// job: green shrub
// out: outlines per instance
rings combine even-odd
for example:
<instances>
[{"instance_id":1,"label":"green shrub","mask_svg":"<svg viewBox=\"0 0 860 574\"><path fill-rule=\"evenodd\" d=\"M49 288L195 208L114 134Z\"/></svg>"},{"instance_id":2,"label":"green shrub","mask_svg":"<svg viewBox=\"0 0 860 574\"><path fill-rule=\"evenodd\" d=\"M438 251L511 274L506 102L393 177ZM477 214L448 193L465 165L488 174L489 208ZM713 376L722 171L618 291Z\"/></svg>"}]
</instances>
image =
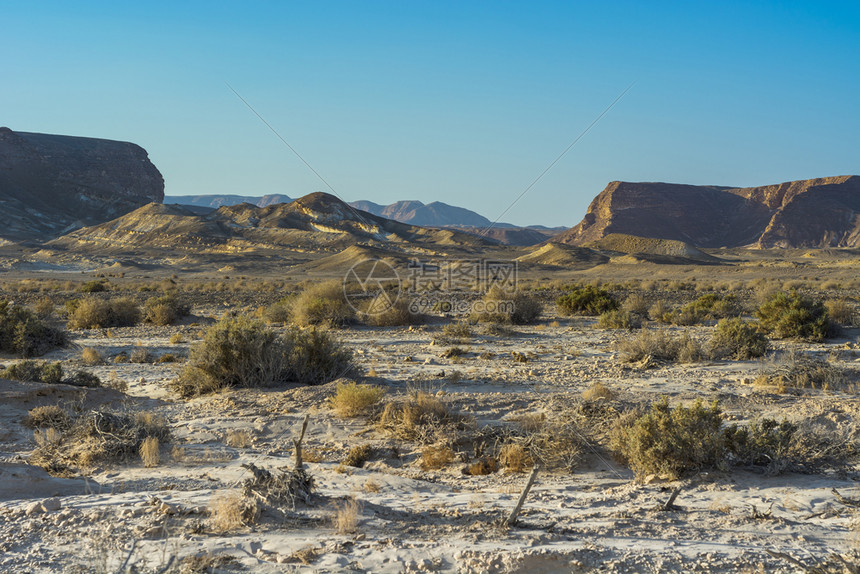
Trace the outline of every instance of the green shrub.
<instances>
[{"instance_id":1,"label":"green shrub","mask_svg":"<svg viewBox=\"0 0 860 574\"><path fill-rule=\"evenodd\" d=\"M134 326L140 321L141 315L139 305L129 298L105 299L90 298L79 301L67 302L67 307L70 312L68 324L69 329L86 329L129 326Z\"/></svg>"},{"instance_id":2,"label":"green shrub","mask_svg":"<svg viewBox=\"0 0 860 574\"><path fill-rule=\"evenodd\" d=\"M639 362L662 361L688 363L702 360L705 354L699 342L686 333L679 336L673 336L664 330L658 330L642 329L637 335L617 342L615 347L621 353L622 359L627 362Z\"/></svg>"},{"instance_id":3,"label":"green shrub","mask_svg":"<svg viewBox=\"0 0 860 574\"><path fill-rule=\"evenodd\" d=\"M343 289L343 285L337 281L329 281L309 287L290 300L290 319L294 324L302 326L322 326L339 327L347 324L354 320L355 312L346 299Z\"/></svg>"},{"instance_id":4,"label":"green shrub","mask_svg":"<svg viewBox=\"0 0 860 574\"><path fill-rule=\"evenodd\" d=\"M571 315L575 314L586 315L599 315L608 311L619 309L619 304L617 300L608 290L588 284L583 287L574 288L557 299L557 304L560 312L565 315Z\"/></svg>"},{"instance_id":5,"label":"green shrub","mask_svg":"<svg viewBox=\"0 0 860 574\"><path fill-rule=\"evenodd\" d=\"M53 384L62 382L63 376L62 364L59 362L51 363L44 361L40 361L24 360L9 366L0 373L3 378L21 381L29 381Z\"/></svg>"},{"instance_id":6,"label":"green shrub","mask_svg":"<svg viewBox=\"0 0 860 574\"><path fill-rule=\"evenodd\" d=\"M188 315L190 311L189 307L181 302L174 295L167 295L160 297L154 297L147 300L144 305L144 321L150 323L161 326L171 325L175 323Z\"/></svg>"},{"instance_id":7,"label":"green shrub","mask_svg":"<svg viewBox=\"0 0 860 574\"><path fill-rule=\"evenodd\" d=\"M384 388L374 385L360 384L353 381L348 383L338 383L335 395L328 398L328 403L338 416L343 417L353 417L367 412L381 400L385 392Z\"/></svg>"},{"instance_id":8,"label":"green shrub","mask_svg":"<svg viewBox=\"0 0 860 574\"><path fill-rule=\"evenodd\" d=\"M711 356L715 358L729 357L740 360L746 360L763 356L768 351L768 338L752 323L746 322L739 318L721 319L716 326L714 335L710 342Z\"/></svg>"},{"instance_id":9,"label":"green shrub","mask_svg":"<svg viewBox=\"0 0 860 574\"><path fill-rule=\"evenodd\" d=\"M602 313L599 317L598 322L598 327L605 329L626 329L631 330L641 328L641 319L639 315L625 310L613 310Z\"/></svg>"},{"instance_id":10,"label":"green shrub","mask_svg":"<svg viewBox=\"0 0 860 574\"><path fill-rule=\"evenodd\" d=\"M94 280L85 283L80 286L77 291L80 293L91 293L104 292L110 290L107 282L103 280Z\"/></svg>"},{"instance_id":11,"label":"green shrub","mask_svg":"<svg viewBox=\"0 0 860 574\"><path fill-rule=\"evenodd\" d=\"M740 307L735 296L731 295L722 296L716 293L707 293L702 295L692 302L682 307L680 313L676 316L675 320L678 324L687 325L697 324L703 321L710 320L715 320L730 317L737 317L740 313Z\"/></svg>"},{"instance_id":12,"label":"green shrub","mask_svg":"<svg viewBox=\"0 0 860 574\"><path fill-rule=\"evenodd\" d=\"M408 299L401 297L390 307L383 312L363 315L363 321L370 326L383 327L413 325L417 325L423 323L426 319L425 315L418 313L414 313L410 311L410 303Z\"/></svg>"},{"instance_id":13,"label":"green shrub","mask_svg":"<svg viewBox=\"0 0 860 574\"><path fill-rule=\"evenodd\" d=\"M208 330L202 342L192 348L190 359L179 377L170 384L181 396L193 396L213 392L228 387L267 387L291 381L309 384L322 384L351 373L355 369L351 352L325 331L292 329L282 334L270 329L263 323L244 317L224 318Z\"/></svg>"},{"instance_id":14,"label":"green shrub","mask_svg":"<svg viewBox=\"0 0 860 574\"><path fill-rule=\"evenodd\" d=\"M610 444L613 451L628 464L638 476L654 474L674 479L692 472L723 467L726 459L726 445L722 425L722 414L716 403L706 407L699 399L688 408L681 405L672 408L664 397L660 402L652 404L649 410L640 416L630 415L621 418L611 433Z\"/></svg>"},{"instance_id":15,"label":"green shrub","mask_svg":"<svg viewBox=\"0 0 860 574\"><path fill-rule=\"evenodd\" d=\"M0 300L0 352L14 354L24 357L40 356L51 350L64 345L67 340L64 332L47 325L32 311L24 307L14 305L5 300Z\"/></svg>"},{"instance_id":16,"label":"green shrub","mask_svg":"<svg viewBox=\"0 0 860 574\"><path fill-rule=\"evenodd\" d=\"M771 474L784 470L793 454L792 449L797 426L784 420L780 422L767 418L759 420L754 420L746 427L735 425L728 426L725 431L727 449L731 454L732 462L739 465L750 466L766 466Z\"/></svg>"},{"instance_id":17,"label":"green shrub","mask_svg":"<svg viewBox=\"0 0 860 574\"><path fill-rule=\"evenodd\" d=\"M781 292L774 293L756 312L756 316L760 321L763 329L774 337L779 338L794 338L815 341L819 341L826 338L830 329L830 322L826 308L821 302L802 296L794 290L789 293Z\"/></svg>"}]
</instances>

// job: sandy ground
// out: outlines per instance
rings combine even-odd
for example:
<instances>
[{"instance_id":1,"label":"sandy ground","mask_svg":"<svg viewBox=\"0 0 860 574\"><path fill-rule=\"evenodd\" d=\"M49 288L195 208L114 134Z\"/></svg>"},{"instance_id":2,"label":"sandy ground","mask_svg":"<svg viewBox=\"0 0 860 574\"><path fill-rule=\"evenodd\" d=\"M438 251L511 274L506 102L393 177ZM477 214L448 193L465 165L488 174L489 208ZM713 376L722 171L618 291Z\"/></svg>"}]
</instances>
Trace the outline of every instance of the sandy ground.
<instances>
[{"instance_id":1,"label":"sandy ground","mask_svg":"<svg viewBox=\"0 0 860 574\"><path fill-rule=\"evenodd\" d=\"M181 363L107 364L86 368L106 380L128 382L127 396L114 390L0 381L0 572L119 571L124 565L155 572L169 564L179 571L322 572L796 572L800 567L768 550L835 572L847 571L836 554L853 564L858 560L856 530L858 509L838 500L832 489L847 498L860 497L857 468L826 469L812 474L768 475L750 470L706 474L683 482L641 481L601 449L592 449L574 471L540 471L516 526L507 529L498 524L514 507L528 474L499 471L482 477L463 474L464 460L439 470L422 471L417 464L422 445L394 440L369 426L365 418L338 419L325 403L336 386L234 391L185 401L166 390ZM642 369L621 362L612 343L629 332L597 330L590 319L572 319L488 335L479 326L472 337L459 341L446 340L438 324L407 328L354 328L340 332L367 373L393 397L416 388L433 393L481 425L507 424L519 415L561 408L598 380L618 393L621 404L638 404L667 394L674 401L719 398L729 419L743 421L755 415L810 419L856 436L860 402L852 395L811 391L798 395L772 395L748 384L766 365L759 361L723 361ZM60 402L92 408L107 405L158 412L169 419L174 443L162 446L162 464L145 469L139 461L92 469L85 478L58 478L25 463L34 447L33 431L21 423L32 407ZM253 525L227 533L214 533L206 509L218 493L239 492L250 474L243 464L273 469L292 465L292 444L306 415L311 417L303 448L318 461L305 463L316 484L311 503L282 511L266 510ZM80 366L80 348L96 347L107 357L144 347L155 357L169 353L184 357L204 326L146 327L75 332L73 346L45 357ZM827 344L802 346L805 352L836 356L847 367L858 363L853 334ZM337 509L352 498L359 504L355 532L339 535L332 521ZM340 465L351 446L371 444L374 454L362 469ZM244 430L249 438L245 446L228 446L229 431ZM683 487L672 510L661 509L677 486ZM452 345L466 350L459 359L442 356ZM704 339L710 328L693 327L689 332ZM185 343L169 343L174 333L183 333ZM183 456L171 457L173 447L183 449Z\"/></svg>"}]
</instances>

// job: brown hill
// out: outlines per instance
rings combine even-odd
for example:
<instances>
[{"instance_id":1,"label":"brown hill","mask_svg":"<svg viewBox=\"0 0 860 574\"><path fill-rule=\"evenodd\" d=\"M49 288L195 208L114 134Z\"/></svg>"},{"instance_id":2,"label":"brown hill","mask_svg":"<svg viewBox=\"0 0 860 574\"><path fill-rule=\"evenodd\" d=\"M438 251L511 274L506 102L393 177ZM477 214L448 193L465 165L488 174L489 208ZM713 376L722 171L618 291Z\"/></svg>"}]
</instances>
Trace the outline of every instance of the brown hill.
<instances>
[{"instance_id":1,"label":"brown hill","mask_svg":"<svg viewBox=\"0 0 860 574\"><path fill-rule=\"evenodd\" d=\"M791 182L761 187L739 188L658 183L612 182L593 200L581 222L553 240L573 245L585 245L614 233L644 237L682 241L698 247L727 247L750 246L761 248L816 247L860 247L860 176L840 176Z\"/></svg>"},{"instance_id":2,"label":"brown hill","mask_svg":"<svg viewBox=\"0 0 860 574\"><path fill-rule=\"evenodd\" d=\"M0 126L0 238L14 241L39 240L54 238L73 229L113 219L148 203L163 201L164 183L161 174L149 160L145 150L132 143L90 138L19 132Z\"/></svg>"}]
</instances>

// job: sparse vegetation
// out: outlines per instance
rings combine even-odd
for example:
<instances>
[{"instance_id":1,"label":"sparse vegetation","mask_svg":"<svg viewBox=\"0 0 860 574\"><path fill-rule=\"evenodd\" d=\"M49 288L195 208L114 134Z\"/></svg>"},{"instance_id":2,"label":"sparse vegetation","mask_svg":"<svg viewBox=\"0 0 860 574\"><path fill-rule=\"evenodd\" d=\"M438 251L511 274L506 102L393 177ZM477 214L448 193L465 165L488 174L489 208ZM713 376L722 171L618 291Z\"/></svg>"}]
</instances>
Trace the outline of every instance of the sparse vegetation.
<instances>
[{"instance_id":1,"label":"sparse vegetation","mask_svg":"<svg viewBox=\"0 0 860 574\"><path fill-rule=\"evenodd\" d=\"M705 354L700 343L686 333L679 336L673 336L665 330L657 330L643 329L635 336L619 341L616 345L617 350L621 353L623 360L627 362L641 362L648 363L654 361L679 362L685 363L698 361L704 358Z\"/></svg>"},{"instance_id":2,"label":"sparse vegetation","mask_svg":"<svg viewBox=\"0 0 860 574\"><path fill-rule=\"evenodd\" d=\"M96 349L91 347L83 348L81 355L81 359L83 363L89 366L93 366L100 365L104 363L104 358L100 352Z\"/></svg>"},{"instance_id":3,"label":"sparse vegetation","mask_svg":"<svg viewBox=\"0 0 860 574\"><path fill-rule=\"evenodd\" d=\"M610 311L616 310L620 307L617 300L608 290L588 284L582 287L577 287L572 289L557 299L557 305L560 312L564 315L591 315L595 316Z\"/></svg>"},{"instance_id":4,"label":"sparse vegetation","mask_svg":"<svg viewBox=\"0 0 860 574\"><path fill-rule=\"evenodd\" d=\"M436 470L444 467L453 462L455 454L453 450L448 445L430 445L422 449L420 461L420 468L425 471L430 470Z\"/></svg>"},{"instance_id":5,"label":"sparse vegetation","mask_svg":"<svg viewBox=\"0 0 860 574\"><path fill-rule=\"evenodd\" d=\"M289 301L289 313L291 322L300 326L320 326L339 327L347 324L354 320L355 312L346 299L341 281L329 281L310 286Z\"/></svg>"},{"instance_id":6,"label":"sparse vegetation","mask_svg":"<svg viewBox=\"0 0 860 574\"><path fill-rule=\"evenodd\" d=\"M382 387L350 381L346 383L339 383L336 388L336 394L328 398L329 405L339 417L352 417L367 414L380 402L386 391Z\"/></svg>"},{"instance_id":7,"label":"sparse vegetation","mask_svg":"<svg viewBox=\"0 0 860 574\"><path fill-rule=\"evenodd\" d=\"M0 375L4 378L21 381L28 381L39 382L49 384L57 384L62 382L64 374L61 362L53 362L25 360L11 365L2 371Z\"/></svg>"},{"instance_id":8,"label":"sparse vegetation","mask_svg":"<svg viewBox=\"0 0 860 574\"><path fill-rule=\"evenodd\" d=\"M338 534L350 534L355 532L357 528L361 511L361 505L354 497L349 499L338 505L333 518L333 524Z\"/></svg>"},{"instance_id":9,"label":"sparse vegetation","mask_svg":"<svg viewBox=\"0 0 860 574\"><path fill-rule=\"evenodd\" d=\"M507 291L496 284L488 290L477 306L478 308L472 315L473 320L478 321L505 324L513 324L522 325L534 323L540 316L543 309L543 305L540 300L522 291Z\"/></svg>"},{"instance_id":10,"label":"sparse vegetation","mask_svg":"<svg viewBox=\"0 0 860 574\"><path fill-rule=\"evenodd\" d=\"M598 322L598 327L604 329L626 329L631 330L641 328L641 319L638 315L625 310L617 309L602 313L599 317Z\"/></svg>"},{"instance_id":11,"label":"sparse vegetation","mask_svg":"<svg viewBox=\"0 0 860 574\"><path fill-rule=\"evenodd\" d=\"M252 498L246 497L236 492L217 493L210 502L209 506L210 524L213 531L217 533L229 533L254 523L258 517L259 509L256 501Z\"/></svg>"},{"instance_id":12,"label":"sparse vegetation","mask_svg":"<svg viewBox=\"0 0 860 574\"><path fill-rule=\"evenodd\" d=\"M680 313L675 316L675 322L682 325L693 325L708 320L716 320L731 317L735 317L740 314L741 310L736 297L732 295L721 295L717 293L707 293L700 296L695 300L682 307Z\"/></svg>"},{"instance_id":13,"label":"sparse vegetation","mask_svg":"<svg viewBox=\"0 0 860 574\"><path fill-rule=\"evenodd\" d=\"M847 327L853 327L858 326L858 317L854 306L850 301L843 299L829 299L823 302L830 319L837 324Z\"/></svg>"},{"instance_id":14,"label":"sparse vegetation","mask_svg":"<svg viewBox=\"0 0 860 574\"><path fill-rule=\"evenodd\" d=\"M139 451L141 459L145 467L149 468L154 467L159 465L161 461L160 454L160 447L158 438L154 436L148 436L140 443Z\"/></svg>"},{"instance_id":15,"label":"sparse vegetation","mask_svg":"<svg viewBox=\"0 0 860 574\"><path fill-rule=\"evenodd\" d=\"M190 311L189 307L177 299L175 295L170 294L165 296L149 298L144 305L144 321L150 323L161 326L172 325L188 315Z\"/></svg>"},{"instance_id":16,"label":"sparse vegetation","mask_svg":"<svg viewBox=\"0 0 860 574\"><path fill-rule=\"evenodd\" d=\"M716 326L714 334L710 342L710 355L715 358L730 357L739 360L746 360L760 357L765 355L768 349L768 341L766 336L759 330L758 326L750 322L746 322L739 318L721 319Z\"/></svg>"},{"instance_id":17,"label":"sparse vegetation","mask_svg":"<svg viewBox=\"0 0 860 574\"><path fill-rule=\"evenodd\" d=\"M795 352L785 354L779 358L773 366L767 369L755 379L754 384L759 387L772 388L779 393L784 393L790 390L809 389L818 389L828 391L841 391L856 392L860 374L855 371L839 367L819 358L802 353Z\"/></svg>"},{"instance_id":18,"label":"sparse vegetation","mask_svg":"<svg viewBox=\"0 0 860 574\"><path fill-rule=\"evenodd\" d=\"M377 423L378 427L385 432L397 438L429 444L438 442L456 432L458 428L463 428L467 421L464 417L451 411L449 407L438 398L423 391L412 391L404 398L386 403Z\"/></svg>"}]
</instances>

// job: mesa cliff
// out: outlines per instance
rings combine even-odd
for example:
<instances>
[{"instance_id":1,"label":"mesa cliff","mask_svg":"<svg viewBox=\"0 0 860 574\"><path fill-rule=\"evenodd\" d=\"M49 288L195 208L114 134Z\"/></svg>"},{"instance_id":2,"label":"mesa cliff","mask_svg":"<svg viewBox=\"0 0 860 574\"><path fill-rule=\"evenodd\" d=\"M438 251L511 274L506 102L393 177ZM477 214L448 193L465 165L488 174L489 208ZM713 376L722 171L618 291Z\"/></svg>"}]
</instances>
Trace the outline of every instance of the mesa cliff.
<instances>
[{"instance_id":1,"label":"mesa cliff","mask_svg":"<svg viewBox=\"0 0 860 574\"><path fill-rule=\"evenodd\" d=\"M164 181L162 175L150 161L144 149L132 143L92 138L20 132L0 126L0 238L12 241L43 241L82 227L114 219L151 202L162 202L164 195Z\"/></svg>"},{"instance_id":2,"label":"mesa cliff","mask_svg":"<svg viewBox=\"0 0 860 574\"><path fill-rule=\"evenodd\" d=\"M657 183L612 182L591 202L583 221L552 240L572 245L582 245L599 240L611 234L620 234L681 241L703 248L732 247L781 248L860 247L860 176L839 176L789 182L766 186L743 188Z\"/></svg>"}]
</instances>

